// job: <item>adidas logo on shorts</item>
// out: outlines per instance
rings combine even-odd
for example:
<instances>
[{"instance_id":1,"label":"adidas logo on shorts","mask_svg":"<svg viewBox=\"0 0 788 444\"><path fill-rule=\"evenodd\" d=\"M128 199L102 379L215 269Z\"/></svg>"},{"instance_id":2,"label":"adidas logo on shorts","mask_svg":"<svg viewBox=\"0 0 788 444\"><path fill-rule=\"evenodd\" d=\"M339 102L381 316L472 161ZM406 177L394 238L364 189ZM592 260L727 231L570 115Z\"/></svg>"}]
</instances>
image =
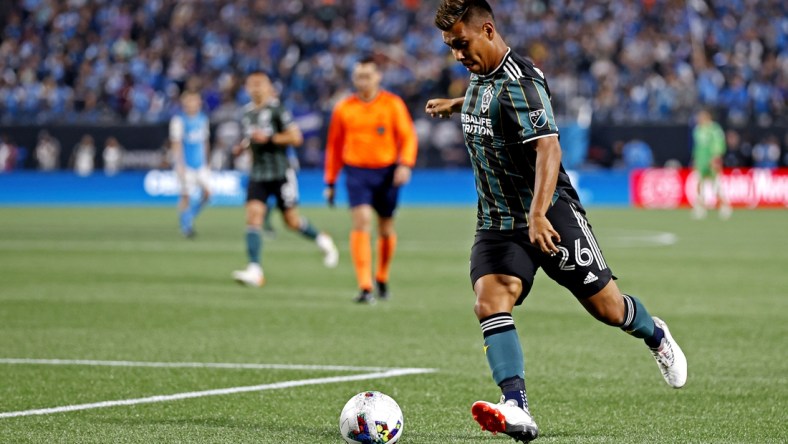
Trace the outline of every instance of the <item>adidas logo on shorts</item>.
<instances>
[{"instance_id":1,"label":"adidas logo on shorts","mask_svg":"<svg viewBox=\"0 0 788 444\"><path fill-rule=\"evenodd\" d=\"M598 280L598 277L591 272L589 272L585 278L583 283L586 284L588 284L594 282Z\"/></svg>"}]
</instances>

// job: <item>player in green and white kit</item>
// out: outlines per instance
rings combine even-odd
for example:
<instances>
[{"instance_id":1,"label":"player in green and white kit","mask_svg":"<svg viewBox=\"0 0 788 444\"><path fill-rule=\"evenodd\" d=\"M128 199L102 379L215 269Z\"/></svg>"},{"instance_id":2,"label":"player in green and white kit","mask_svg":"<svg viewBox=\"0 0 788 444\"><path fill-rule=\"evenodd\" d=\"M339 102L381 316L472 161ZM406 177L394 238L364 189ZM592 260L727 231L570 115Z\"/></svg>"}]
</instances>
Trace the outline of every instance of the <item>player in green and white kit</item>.
<instances>
[{"instance_id":1,"label":"player in green and white kit","mask_svg":"<svg viewBox=\"0 0 788 444\"><path fill-rule=\"evenodd\" d=\"M246 212L247 233L246 244L249 263L245 269L231 273L237 282L250 286L258 287L265 283L260 254L263 244L261 231L269 197L273 197L281 211L287 227L314 241L324 254L324 265L331 268L338 264L338 252L332 238L324 232L318 231L307 218L300 215L297 208L298 198L298 187L295 173L287 154L287 146L301 146L304 137L289 113L274 96L270 79L263 72L254 72L247 77L246 88L252 100L244 109L242 125L245 138L241 146L252 151L252 164L247 191Z\"/></svg>"},{"instance_id":2,"label":"player in green and white kit","mask_svg":"<svg viewBox=\"0 0 788 444\"><path fill-rule=\"evenodd\" d=\"M687 382L687 360L664 321L651 315L639 299L620 290L604 257L577 193L561 163L562 152L545 74L528 59L511 50L499 34L492 9L487 0L441 0L434 20L452 54L470 73L470 81L464 97L430 99L424 108L428 115L447 118L458 112L475 179L477 194L477 227L468 268L476 298L474 309L484 340L484 350L494 382L501 390L501 403L479 400L471 406L471 413L482 429L495 433L503 433L520 442L530 442L538 436L539 430L531 414L526 393L524 355L512 312L531 292L538 269L568 290L589 313L605 324L618 327L644 343L655 359L664 379L671 387L680 388ZM621 355L622 369L627 367L628 358Z\"/></svg>"},{"instance_id":3,"label":"player in green and white kit","mask_svg":"<svg viewBox=\"0 0 788 444\"><path fill-rule=\"evenodd\" d=\"M714 122L709 111L701 110L696 117L696 125L693 131L693 153L692 153L694 168L698 178L697 195L693 205L693 217L699 219L705 217L708 206L707 202L706 189L710 185L718 200L720 218L725 219L731 217L732 209L719 181L719 174L722 168L722 157L726 150L725 135L720 125Z\"/></svg>"}]
</instances>

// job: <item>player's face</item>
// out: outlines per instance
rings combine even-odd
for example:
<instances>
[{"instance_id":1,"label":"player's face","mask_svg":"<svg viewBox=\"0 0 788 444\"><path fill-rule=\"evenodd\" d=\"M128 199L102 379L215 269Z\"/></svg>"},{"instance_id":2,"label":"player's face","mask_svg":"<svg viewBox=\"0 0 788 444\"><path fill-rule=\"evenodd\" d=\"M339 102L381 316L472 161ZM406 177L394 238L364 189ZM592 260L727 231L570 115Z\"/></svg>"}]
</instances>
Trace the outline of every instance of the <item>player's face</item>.
<instances>
[{"instance_id":1,"label":"player's face","mask_svg":"<svg viewBox=\"0 0 788 444\"><path fill-rule=\"evenodd\" d=\"M466 23L459 21L450 30L442 32L443 41L451 48L453 57L465 66L467 70L475 74L484 75L495 69L491 62L494 47L492 37L494 30L490 22L473 21Z\"/></svg>"},{"instance_id":2,"label":"player's face","mask_svg":"<svg viewBox=\"0 0 788 444\"><path fill-rule=\"evenodd\" d=\"M367 94L372 93L378 89L380 84L381 78L380 74L374 64L370 63L360 63L355 66L352 76L352 80L355 90L362 94Z\"/></svg>"},{"instance_id":3,"label":"player's face","mask_svg":"<svg viewBox=\"0 0 788 444\"><path fill-rule=\"evenodd\" d=\"M246 90L254 102L259 103L263 102L270 96L272 88L269 78L264 75L256 74L248 77L246 81Z\"/></svg>"},{"instance_id":4,"label":"player's face","mask_svg":"<svg viewBox=\"0 0 788 444\"><path fill-rule=\"evenodd\" d=\"M201 100L199 96L195 94L189 94L183 98L182 105L183 105L183 109L186 114L192 115L196 114L200 111L201 105Z\"/></svg>"}]
</instances>

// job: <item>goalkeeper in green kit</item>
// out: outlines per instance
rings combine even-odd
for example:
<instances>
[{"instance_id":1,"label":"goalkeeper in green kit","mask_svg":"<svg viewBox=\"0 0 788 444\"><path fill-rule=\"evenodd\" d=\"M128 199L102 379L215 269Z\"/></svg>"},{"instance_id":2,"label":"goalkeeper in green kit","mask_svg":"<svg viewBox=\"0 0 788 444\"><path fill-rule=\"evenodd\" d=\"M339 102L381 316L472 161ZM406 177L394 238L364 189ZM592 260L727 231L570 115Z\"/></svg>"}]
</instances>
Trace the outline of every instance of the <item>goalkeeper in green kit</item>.
<instances>
[{"instance_id":1,"label":"goalkeeper in green kit","mask_svg":"<svg viewBox=\"0 0 788 444\"><path fill-rule=\"evenodd\" d=\"M719 215L721 219L728 219L732 213L732 209L725 193L721 186L719 178L722 168L722 157L726 150L725 135L720 125L713 120L710 111L702 110L696 115L696 125L693 131L693 153L692 153L694 168L698 181L696 198L693 204L693 218L698 219L705 218L708 206L706 192L710 187L716 197L719 208Z\"/></svg>"}]
</instances>

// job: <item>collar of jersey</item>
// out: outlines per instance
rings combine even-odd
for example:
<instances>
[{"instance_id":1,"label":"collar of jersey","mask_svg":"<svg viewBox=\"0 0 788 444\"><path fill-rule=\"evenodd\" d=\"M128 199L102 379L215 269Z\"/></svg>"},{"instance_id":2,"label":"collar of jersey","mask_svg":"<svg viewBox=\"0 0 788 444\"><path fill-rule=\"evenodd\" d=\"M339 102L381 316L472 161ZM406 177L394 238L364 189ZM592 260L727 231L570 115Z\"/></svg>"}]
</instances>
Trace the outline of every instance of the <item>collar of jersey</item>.
<instances>
[{"instance_id":1,"label":"collar of jersey","mask_svg":"<svg viewBox=\"0 0 788 444\"><path fill-rule=\"evenodd\" d=\"M278 100L274 98L271 98L259 106L258 106L252 101L251 100L248 104L252 110L261 110L270 106L273 106L277 104Z\"/></svg>"},{"instance_id":2,"label":"collar of jersey","mask_svg":"<svg viewBox=\"0 0 788 444\"><path fill-rule=\"evenodd\" d=\"M494 70L489 73L485 75L477 75L479 79L483 79L481 80L487 79L495 75L501 68L509 57L511 52L511 48L509 46L505 55L502 59L500 63Z\"/></svg>"}]
</instances>

